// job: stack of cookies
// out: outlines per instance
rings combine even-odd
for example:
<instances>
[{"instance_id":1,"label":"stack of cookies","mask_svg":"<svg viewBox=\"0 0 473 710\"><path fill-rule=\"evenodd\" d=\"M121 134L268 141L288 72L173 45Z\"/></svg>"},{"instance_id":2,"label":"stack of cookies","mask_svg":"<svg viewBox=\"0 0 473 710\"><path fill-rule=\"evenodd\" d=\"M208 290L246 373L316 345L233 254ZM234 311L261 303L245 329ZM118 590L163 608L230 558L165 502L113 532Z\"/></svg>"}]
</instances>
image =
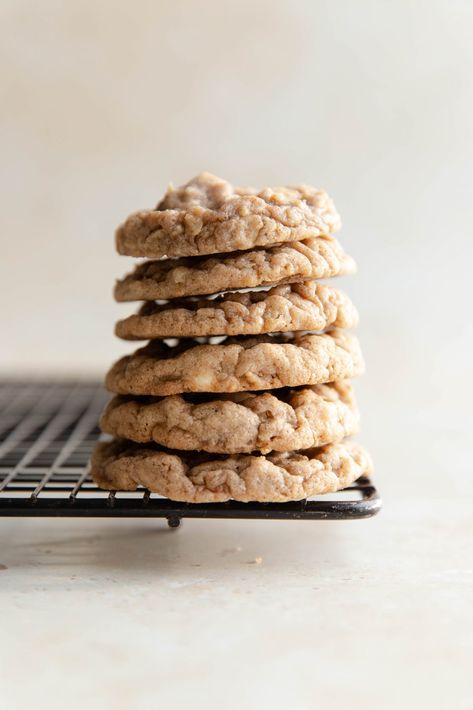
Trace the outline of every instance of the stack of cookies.
<instances>
[{"instance_id":1,"label":"stack of cookies","mask_svg":"<svg viewBox=\"0 0 473 710\"><path fill-rule=\"evenodd\" d=\"M357 311L346 295L319 280L354 272L355 264L332 235L341 224L332 202L325 192L308 186L271 189L238 188L205 172L179 189L170 188L156 209L135 213L116 231L118 253L146 259L115 285L117 301L144 301L137 313L117 322L116 335L127 340L150 340L146 345L115 363L106 376L106 387L115 394L101 418L101 428L114 439L98 443L92 459L92 476L98 485L109 490L134 490L140 486L174 500L190 502L254 501L267 502L288 501L340 490L371 470L367 451L346 438L357 432L359 418L350 379L362 373L363 363L357 338L347 330L357 325Z\"/></svg>"}]
</instances>

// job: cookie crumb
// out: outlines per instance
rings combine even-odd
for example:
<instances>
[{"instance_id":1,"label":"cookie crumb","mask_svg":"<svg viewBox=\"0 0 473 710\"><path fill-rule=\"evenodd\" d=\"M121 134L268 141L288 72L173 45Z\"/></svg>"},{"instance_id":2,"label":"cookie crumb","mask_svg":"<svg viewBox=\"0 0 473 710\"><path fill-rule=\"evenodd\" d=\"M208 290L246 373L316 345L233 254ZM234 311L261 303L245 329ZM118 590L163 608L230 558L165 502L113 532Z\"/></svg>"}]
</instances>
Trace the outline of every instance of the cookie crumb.
<instances>
[{"instance_id":1,"label":"cookie crumb","mask_svg":"<svg viewBox=\"0 0 473 710\"><path fill-rule=\"evenodd\" d=\"M247 563L250 564L259 565L263 563L263 558L259 556L252 560Z\"/></svg>"}]
</instances>

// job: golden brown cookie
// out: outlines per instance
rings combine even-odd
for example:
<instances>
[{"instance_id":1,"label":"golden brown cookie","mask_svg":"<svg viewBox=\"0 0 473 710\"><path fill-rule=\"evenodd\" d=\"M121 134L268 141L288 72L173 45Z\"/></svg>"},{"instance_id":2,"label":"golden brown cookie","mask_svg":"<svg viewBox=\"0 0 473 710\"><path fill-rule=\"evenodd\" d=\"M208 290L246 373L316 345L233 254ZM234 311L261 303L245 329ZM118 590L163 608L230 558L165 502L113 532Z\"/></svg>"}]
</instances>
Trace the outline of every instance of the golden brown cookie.
<instances>
[{"instance_id":1,"label":"golden brown cookie","mask_svg":"<svg viewBox=\"0 0 473 710\"><path fill-rule=\"evenodd\" d=\"M255 335L264 333L306 330L322 331L331 326L351 328L358 324L358 313L347 295L334 288L312 280L301 283L277 286L268 291L258 291L242 293L231 292L216 298L175 300L159 305L154 302L146 302L137 313L119 321L115 329L116 335L127 340L142 340L158 338L187 337L226 335Z\"/></svg>"},{"instance_id":2,"label":"golden brown cookie","mask_svg":"<svg viewBox=\"0 0 473 710\"><path fill-rule=\"evenodd\" d=\"M272 453L266 456L248 455L243 454L227 457L216 455L166 451L151 445L134 444L123 440L114 440L110 442L99 442L92 456L91 469L92 476L97 485L108 490L135 490L140 486L173 500L195 503L223 502L231 499L240 501L281 502L300 499L343 489L361 476L370 472L371 462L368 453L360 446L352 442L328 445L320 448L288 453Z\"/></svg>"},{"instance_id":3,"label":"golden brown cookie","mask_svg":"<svg viewBox=\"0 0 473 710\"><path fill-rule=\"evenodd\" d=\"M223 291L303 281L309 279L321 279L355 272L355 264L333 237L325 236L267 248L227 254L217 257L199 257L145 262L138 265L135 270L117 282L114 293L117 301L169 299L186 296L211 294Z\"/></svg>"},{"instance_id":4,"label":"golden brown cookie","mask_svg":"<svg viewBox=\"0 0 473 710\"><path fill-rule=\"evenodd\" d=\"M289 387L330 382L358 375L363 371L363 360L357 338L346 331L335 329L327 334L294 333L228 338L219 344L201 343L192 339L180 341L177 346L170 346L162 341L153 341L129 356L123 357L114 364L106 376L106 387L116 394L155 395L167 395L188 392L231 392Z\"/></svg>"},{"instance_id":5,"label":"golden brown cookie","mask_svg":"<svg viewBox=\"0 0 473 710\"><path fill-rule=\"evenodd\" d=\"M202 173L181 188L170 188L155 210L143 210L131 215L118 229L116 235L116 245L119 253L132 256L153 258L202 255L243 250L285 242L295 241L335 231L340 225L340 219L331 200L325 191L308 186L273 188L268 188L258 191L252 188L235 188L226 181L207 173Z\"/></svg>"},{"instance_id":6,"label":"golden brown cookie","mask_svg":"<svg viewBox=\"0 0 473 710\"><path fill-rule=\"evenodd\" d=\"M359 419L352 386L347 380L337 383L263 393L240 393L221 395L177 395L161 398L138 398L116 396L108 404L99 423L103 432L139 443L155 442L171 449L204 451L225 454L278 451L289 451L320 446L338 441L358 431Z\"/></svg>"}]
</instances>

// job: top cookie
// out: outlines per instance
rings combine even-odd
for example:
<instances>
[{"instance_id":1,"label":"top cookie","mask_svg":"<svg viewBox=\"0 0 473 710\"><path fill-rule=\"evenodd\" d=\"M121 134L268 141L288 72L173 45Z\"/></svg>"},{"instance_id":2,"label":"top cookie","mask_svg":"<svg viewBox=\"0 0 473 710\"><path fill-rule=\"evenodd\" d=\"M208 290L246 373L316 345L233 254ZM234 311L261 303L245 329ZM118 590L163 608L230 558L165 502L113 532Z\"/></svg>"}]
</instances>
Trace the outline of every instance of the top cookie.
<instances>
[{"instance_id":1,"label":"top cookie","mask_svg":"<svg viewBox=\"0 0 473 710\"><path fill-rule=\"evenodd\" d=\"M303 239L333 232L340 228L340 219L332 201L325 191L308 186L267 188L261 190L234 187L226 181L205 172L197 176L185 185L176 189L170 186L165 196L154 210L143 210L132 214L116 231L116 246L119 253L128 256L155 258L204 255L250 249L256 246L264 246Z\"/></svg>"}]
</instances>

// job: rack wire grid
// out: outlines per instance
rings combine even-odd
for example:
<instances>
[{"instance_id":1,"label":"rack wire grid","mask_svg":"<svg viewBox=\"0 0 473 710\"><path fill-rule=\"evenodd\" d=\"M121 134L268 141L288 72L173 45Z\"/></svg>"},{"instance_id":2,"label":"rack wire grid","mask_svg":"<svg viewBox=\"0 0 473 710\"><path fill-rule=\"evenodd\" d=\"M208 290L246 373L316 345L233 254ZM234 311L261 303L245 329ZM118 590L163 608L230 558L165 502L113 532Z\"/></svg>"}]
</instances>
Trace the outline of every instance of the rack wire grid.
<instances>
[{"instance_id":1,"label":"rack wire grid","mask_svg":"<svg viewBox=\"0 0 473 710\"><path fill-rule=\"evenodd\" d=\"M0 516L77 517L147 517L166 518L170 527L178 527L182 518L230 518L332 520L366 518L375 515L381 507L380 498L372 482L365 475L344 491L332 495L285 503L243 503L235 502L203 504L189 504L172 501L141 488L134 492L109 492L99 489L90 478L89 458L94 445L100 435L98 420L108 395L97 381L9 381L0 381Z\"/></svg>"}]
</instances>

